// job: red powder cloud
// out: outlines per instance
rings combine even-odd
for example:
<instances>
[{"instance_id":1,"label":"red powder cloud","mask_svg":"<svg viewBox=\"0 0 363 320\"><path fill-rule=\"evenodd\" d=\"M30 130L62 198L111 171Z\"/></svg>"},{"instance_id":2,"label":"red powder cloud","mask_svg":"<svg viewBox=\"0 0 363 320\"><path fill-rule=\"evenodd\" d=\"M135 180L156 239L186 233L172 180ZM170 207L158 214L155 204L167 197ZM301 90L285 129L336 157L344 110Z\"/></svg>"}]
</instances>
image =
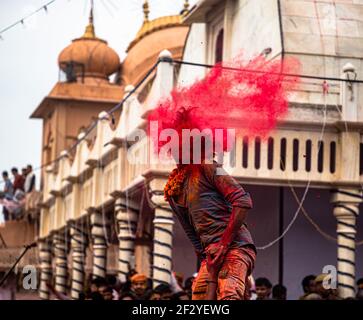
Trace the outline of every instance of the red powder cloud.
<instances>
[{"instance_id":1,"label":"red powder cloud","mask_svg":"<svg viewBox=\"0 0 363 320\"><path fill-rule=\"evenodd\" d=\"M262 57L255 58L245 64L240 57L229 63L223 63L224 67L238 68L238 71L226 69L222 69L220 64L215 65L204 78L187 87L177 87L171 93L170 97L159 102L158 106L149 114L148 121L158 121L160 131L166 128L172 128L179 132L183 129L191 129L196 128L200 130L208 128L212 130L234 128L238 134L250 136L259 136L264 139L276 126L277 120L283 118L288 109L288 94L297 87L300 79L296 76L289 76L285 74L299 74L300 64L295 58L285 58L283 62L277 59L269 61ZM178 112L182 108L189 110L182 115Z\"/></svg>"}]
</instances>

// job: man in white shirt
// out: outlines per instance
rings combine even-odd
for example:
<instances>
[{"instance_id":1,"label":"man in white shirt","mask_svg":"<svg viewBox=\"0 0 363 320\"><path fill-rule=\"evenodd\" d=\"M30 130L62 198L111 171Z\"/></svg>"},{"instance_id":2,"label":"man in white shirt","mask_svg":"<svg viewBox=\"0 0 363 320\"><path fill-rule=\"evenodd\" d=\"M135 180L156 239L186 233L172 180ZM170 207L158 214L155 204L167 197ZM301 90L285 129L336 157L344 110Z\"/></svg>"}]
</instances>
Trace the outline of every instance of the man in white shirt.
<instances>
[{"instance_id":1,"label":"man in white shirt","mask_svg":"<svg viewBox=\"0 0 363 320\"><path fill-rule=\"evenodd\" d=\"M35 189L35 175L34 173L31 165L28 165L27 168L27 173L24 185L24 191L27 193L29 193Z\"/></svg>"}]
</instances>

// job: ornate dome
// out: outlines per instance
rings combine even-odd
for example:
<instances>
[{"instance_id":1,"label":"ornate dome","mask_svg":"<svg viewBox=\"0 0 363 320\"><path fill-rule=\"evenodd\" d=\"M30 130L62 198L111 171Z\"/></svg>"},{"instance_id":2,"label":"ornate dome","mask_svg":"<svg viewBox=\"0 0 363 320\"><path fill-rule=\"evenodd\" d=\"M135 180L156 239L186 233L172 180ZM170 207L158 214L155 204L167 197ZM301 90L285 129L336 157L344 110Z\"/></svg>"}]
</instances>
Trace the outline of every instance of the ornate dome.
<instances>
[{"instance_id":1,"label":"ornate dome","mask_svg":"<svg viewBox=\"0 0 363 320\"><path fill-rule=\"evenodd\" d=\"M138 32L135 38L130 44L126 51L128 51L138 42L143 38L149 34L154 32L158 30L166 29L174 26L178 26L182 25L182 16L180 15L176 15L172 16L165 16L149 21L151 20L145 20L142 26Z\"/></svg>"},{"instance_id":2,"label":"ornate dome","mask_svg":"<svg viewBox=\"0 0 363 320\"><path fill-rule=\"evenodd\" d=\"M156 31L166 29L177 26L183 25L183 16L187 14L189 6L189 1L186 0L184 4L184 9L177 15L165 16L151 20L149 20L149 13L150 13L148 1L145 0L143 7L144 17L144 21L135 38L129 45L126 51L130 51L139 41L148 35Z\"/></svg>"},{"instance_id":3,"label":"ornate dome","mask_svg":"<svg viewBox=\"0 0 363 320\"><path fill-rule=\"evenodd\" d=\"M127 49L127 55L122 64L121 83L136 85L145 75L152 66L157 60L160 52L166 49L171 52L174 59L181 59L185 42L189 30L189 26L183 23L183 19L188 10L188 1L185 1L184 10L178 15L163 16L149 21L149 11L148 0L143 3L144 15L144 21L135 38L129 45Z\"/></svg>"},{"instance_id":4,"label":"ornate dome","mask_svg":"<svg viewBox=\"0 0 363 320\"><path fill-rule=\"evenodd\" d=\"M87 77L107 78L118 70L120 65L120 60L118 54L113 49L108 46L106 41L96 37L94 29L92 12L91 12L89 24L86 28L84 35L80 38L74 39L70 45L63 49L58 58L59 67L65 72L69 72L69 68L71 68L75 71L75 75L78 77L82 76Z\"/></svg>"}]
</instances>

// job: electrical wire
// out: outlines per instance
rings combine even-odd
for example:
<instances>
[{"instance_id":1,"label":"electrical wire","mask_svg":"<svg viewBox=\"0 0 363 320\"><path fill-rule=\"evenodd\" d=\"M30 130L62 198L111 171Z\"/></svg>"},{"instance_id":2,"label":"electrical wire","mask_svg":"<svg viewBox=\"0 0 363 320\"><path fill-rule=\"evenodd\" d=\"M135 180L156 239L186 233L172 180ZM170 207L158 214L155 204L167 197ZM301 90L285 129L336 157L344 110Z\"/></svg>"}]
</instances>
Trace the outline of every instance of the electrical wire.
<instances>
[{"instance_id":1,"label":"electrical wire","mask_svg":"<svg viewBox=\"0 0 363 320\"><path fill-rule=\"evenodd\" d=\"M279 75L287 77L299 78L308 79L313 79L325 81L338 81L354 83L363 83L363 80L359 79L348 79L332 77L326 77L310 75L299 74L278 72L269 72L269 74L274 75ZM172 62L176 64L183 64L187 65L204 67L209 68L220 68L223 70L235 71L239 72L258 73L262 74L266 73L265 71L261 70L257 70L241 68L230 67L221 65L216 65L200 63L191 62L182 60L174 60L173 58Z\"/></svg>"},{"instance_id":2,"label":"electrical wire","mask_svg":"<svg viewBox=\"0 0 363 320\"><path fill-rule=\"evenodd\" d=\"M21 24L23 25L25 21L26 20L37 13L44 10L47 14L48 7L52 4L58 0L51 0L43 5L39 8L30 13L22 18L18 20L4 28L0 30L0 39L2 39L2 34L16 26L16 25Z\"/></svg>"}]
</instances>

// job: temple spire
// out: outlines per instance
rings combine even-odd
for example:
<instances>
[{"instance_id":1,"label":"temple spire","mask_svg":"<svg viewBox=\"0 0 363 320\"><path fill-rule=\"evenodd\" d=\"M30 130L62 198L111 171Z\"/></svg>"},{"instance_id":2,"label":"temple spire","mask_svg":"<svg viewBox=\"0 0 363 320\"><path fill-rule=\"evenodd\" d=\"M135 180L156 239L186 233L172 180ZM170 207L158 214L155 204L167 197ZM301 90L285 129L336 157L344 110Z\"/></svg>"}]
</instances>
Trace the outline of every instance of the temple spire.
<instances>
[{"instance_id":1,"label":"temple spire","mask_svg":"<svg viewBox=\"0 0 363 320\"><path fill-rule=\"evenodd\" d=\"M180 14L184 16L189 12L189 1L187 0L184 1L184 5L183 9Z\"/></svg>"},{"instance_id":2,"label":"temple spire","mask_svg":"<svg viewBox=\"0 0 363 320\"><path fill-rule=\"evenodd\" d=\"M184 5L184 10L187 11L189 10L189 1L187 0L185 0Z\"/></svg>"},{"instance_id":3,"label":"temple spire","mask_svg":"<svg viewBox=\"0 0 363 320\"><path fill-rule=\"evenodd\" d=\"M94 19L93 10L94 12L94 2L95 1L91 0L91 5L89 17L89 23L86 27L85 34L84 32L83 38L95 38L96 36L95 37Z\"/></svg>"},{"instance_id":4,"label":"temple spire","mask_svg":"<svg viewBox=\"0 0 363 320\"><path fill-rule=\"evenodd\" d=\"M144 21L145 22L149 21L149 15L150 11L149 8L149 4L147 0L145 0L143 5Z\"/></svg>"}]
</instances>

